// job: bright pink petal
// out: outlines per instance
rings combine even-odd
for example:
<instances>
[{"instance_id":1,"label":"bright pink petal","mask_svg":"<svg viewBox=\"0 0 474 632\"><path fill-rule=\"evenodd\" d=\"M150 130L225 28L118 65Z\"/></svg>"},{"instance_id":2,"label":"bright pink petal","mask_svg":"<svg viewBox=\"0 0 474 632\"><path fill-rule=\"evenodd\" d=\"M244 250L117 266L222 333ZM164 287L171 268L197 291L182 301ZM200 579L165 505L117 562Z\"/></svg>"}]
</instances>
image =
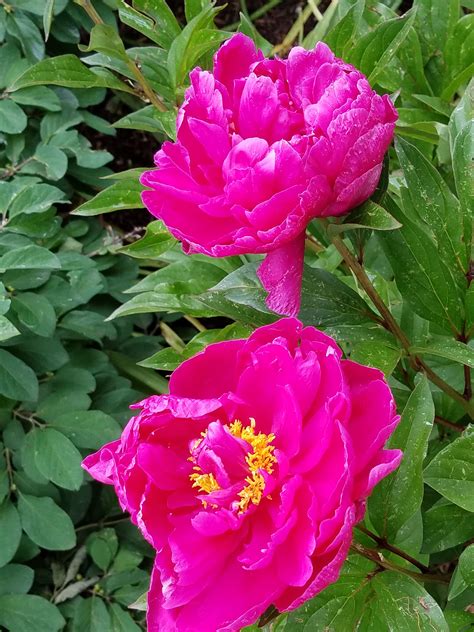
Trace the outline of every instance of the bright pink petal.
<instances>
[{"instance_id":1,"label":"bright pink petal","mask_svg":"<svg viewBox=\"0 0 474 632\"><path fill-rule=\"evenodd\" d=\"M269 294L267 298L267 306L277 313L291 316L295 316L299 311L301 299L301 286L303 270L305 233L303 233L293 241L268 254L258 270L258 277Z\"/></svg>"}]
</instances>

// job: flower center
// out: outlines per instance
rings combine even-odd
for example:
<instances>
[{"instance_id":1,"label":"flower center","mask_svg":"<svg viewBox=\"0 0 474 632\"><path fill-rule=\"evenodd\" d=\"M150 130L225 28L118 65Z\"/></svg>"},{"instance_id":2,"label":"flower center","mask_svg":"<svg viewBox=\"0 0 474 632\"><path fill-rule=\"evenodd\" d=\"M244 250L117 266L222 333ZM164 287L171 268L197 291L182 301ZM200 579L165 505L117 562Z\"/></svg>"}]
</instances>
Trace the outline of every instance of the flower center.
<instances>
[{"instance_id":1,"label":"flower center","mask_svg":"<svg viewBox=\"0 0 474 632\"><path fill-rule=\"evenodd\" d=\"M246 455L245 460L249 474L245 479L245 485L238 493L238 514L246 513L250 504L258 505L262 499L265 486L265 480L262 471L272 474L276 458L273 453L276 446L271 445L275 438L275 434L255 433L255 420L251 417L249 425L245 426L238 420L225 427L231 435L248 443L251 449ZM203 473L199 465L194 465L194 471L190 476L193 486L198 488L200 492L210 493L222 489L212 473ZM195 450L207 435L204 431L202 439L198 440L194 447ZM195 462L194 456L190 460ZM208 504L203 500L204 506Z\"/></svg>"}]
</instances>

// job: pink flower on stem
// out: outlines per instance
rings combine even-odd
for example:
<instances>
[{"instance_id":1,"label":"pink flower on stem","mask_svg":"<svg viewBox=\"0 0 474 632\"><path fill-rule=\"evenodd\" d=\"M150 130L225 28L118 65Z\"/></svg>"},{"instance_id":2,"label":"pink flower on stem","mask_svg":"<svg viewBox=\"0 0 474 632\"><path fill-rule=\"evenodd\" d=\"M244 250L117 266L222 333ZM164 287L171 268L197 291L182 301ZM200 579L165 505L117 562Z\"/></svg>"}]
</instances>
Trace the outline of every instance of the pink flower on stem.
<instances>
[{"instance_id":1,"label":"pink flower on stem","mask_svg":"<svg viewBox=\"0 0 474 632\"><path fill-rule=\"evenodd\" d=\"M97 480L114 486L121 504L157 552L148 599L148 632L233 632L254 622L272 604L281 611L293 610L336 580L351 543L353 526L363 518L366 499L375 485L398 466L402 452L382 448L398 422L394 400L381 372L341 358L341 350L329 336L292 318L257 329L248 339L216 343L183 364L172 374L169 395L151 397L134 406L141 412L130 420L120 439L107 445L84 461L84 468Z\"/></svg>"},{"instance_id":2,"label":"pink flower on stem","mask_svg":"<svg viewBox=\"0 0 474 632\"><path fill-rule=\"evenodd\" d=\"M291 50L287 60L265 58L248 37L237 33L223 45L215 55L213 73L196 69L190 73L191 82L177 120L177 141L165 143L155 157L157 168L142 174L141 182L151 189L143 193L143 201L151 213L162 220L188 253L201 253L218 257L249 253L268 253L257 274L268 293L267 305L278 314L296 315L299 310L306 225L314 218L342 215L364 201L374 192L380 176L384 154L392 139L397 114L388 97L376 95L362 73L336 57L325 44L320 43L310 52L298 46Z\"/></svg>"}]
</instances>

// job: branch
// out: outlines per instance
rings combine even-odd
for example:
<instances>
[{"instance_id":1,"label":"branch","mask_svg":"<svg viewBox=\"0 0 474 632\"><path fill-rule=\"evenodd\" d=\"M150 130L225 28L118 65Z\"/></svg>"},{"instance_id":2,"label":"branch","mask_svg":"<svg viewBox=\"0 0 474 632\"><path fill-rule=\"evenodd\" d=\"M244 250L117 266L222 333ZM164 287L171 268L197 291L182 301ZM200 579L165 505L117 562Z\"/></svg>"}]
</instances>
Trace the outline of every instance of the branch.
<instances>
[{"instance_id":1,"label":"branch","mask_svg":"<svg viewBox=\"0 0 474 632\"><path fill-rule=\"evenodd\" d=\"M154 106L161 112L166 112L167 110L166 106L162 102L148 83L146 79L135 62L130 58L128 65L134 76L138 84L139 84L145 95Z\"/></svg>"},{"instance_id":2,"label":"branch","mask_svg":"<svg viewBox=\"0 0 474 632\"><path fill-rule=\"evenodd\" d=\"M419 356L415 355L410 351L411 343L372 284L364 269L347 247L339 235L332 235L331 238L333 243L356 278L368 296L383 318L383 323L386 329L390 331L399 341L411 363L414 370L419 371L423 371L429 380L449 396L460 404L472 419L474 416L474 410L471 402L467 401L462 394L457 391L435 373ZM327 221L325 225L327 228Z\"/></svg>"},{"instance_id":3,"label":"branch","mask_svg":"<svg viewBox=\"0 0 474 632\"><path fill-rule=\"evenodd\" d=\"M435 582L445 584L450 584L450 576L427 573L421 573L409 571L408 569L401 567L385 559L382 553L379 552L372 549L369 549L358 543L354 542L351 546L351 550L356 553L375 563L381 568L402 573L420 582Z\"/></svg>"},{"instance_id":4,"label":"branch","mask_svg":"<svg viewBox=\"0 0 474 632\"><path fill-rule=\"evenodd\" d=\"M365 534L377 543L381 547L393 553L399 557L407 561L411 564L417 567L421 572L425 574L430 572L429 568L407 553L395 546L387 542L385 538L380 537L361 525L358 525L356 528Z\"/></svg>"}]
</instances>

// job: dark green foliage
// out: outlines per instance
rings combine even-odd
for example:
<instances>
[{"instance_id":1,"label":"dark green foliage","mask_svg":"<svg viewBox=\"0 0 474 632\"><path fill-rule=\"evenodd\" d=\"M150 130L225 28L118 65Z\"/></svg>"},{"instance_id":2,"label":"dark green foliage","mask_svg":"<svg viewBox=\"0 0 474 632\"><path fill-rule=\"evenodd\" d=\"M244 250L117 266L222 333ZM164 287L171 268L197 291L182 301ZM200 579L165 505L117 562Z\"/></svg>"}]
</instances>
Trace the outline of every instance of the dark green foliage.
<instances>
[{"instance_id":1,"label":"dark green foliage","mask_svg":"<svg viewBox=\"0 0 474 632\"><path fill-rule=\"evenodd\" d=\"M166 374L211 342L246 336L253 328L277 319L265 306L265 294L256 276L260 256L213 259L199 255L187 256L159 220L124 236L106 213L141 209L139 176L149 164L133 164L121 174L111 171L112 154L87 140L137 130L148 133L152 147L175 135L175 118L193 65L210 66L212 53L230 33L213 23L220 10L207 0L186 0L183 25L164 0L72 2L67 0L0 0L0 558L0 627L16 632L136 631L144 627L143 596L148 587L152 552L120 511L112 491L93 484L79 466L82 458L119 434L130 415L128 405L150 393L166 393ZM403 420L389 443L406 453L401 467L377 487L340 579L298 610L268 623L265 629L348 632L415 631L460 632L472 628L474 615L465 610L473 598L473 478L472 390L474 301L471 256L472 230L473 85L467 85L474 66L472 1L415 0L409 13L399 15L400 0L342 0L331 2L302 43L309 48L322 38L340 56L364 70L377 92L391 93L398 110L397 139L374 197L339 222L314 222L309 228L300 319L335 336L349 358L383 369L393 388ZM244 15L239 26L269 53L271 46ZM111 125L101 114L119 112Z\"/></svg>"}]
</instances>

